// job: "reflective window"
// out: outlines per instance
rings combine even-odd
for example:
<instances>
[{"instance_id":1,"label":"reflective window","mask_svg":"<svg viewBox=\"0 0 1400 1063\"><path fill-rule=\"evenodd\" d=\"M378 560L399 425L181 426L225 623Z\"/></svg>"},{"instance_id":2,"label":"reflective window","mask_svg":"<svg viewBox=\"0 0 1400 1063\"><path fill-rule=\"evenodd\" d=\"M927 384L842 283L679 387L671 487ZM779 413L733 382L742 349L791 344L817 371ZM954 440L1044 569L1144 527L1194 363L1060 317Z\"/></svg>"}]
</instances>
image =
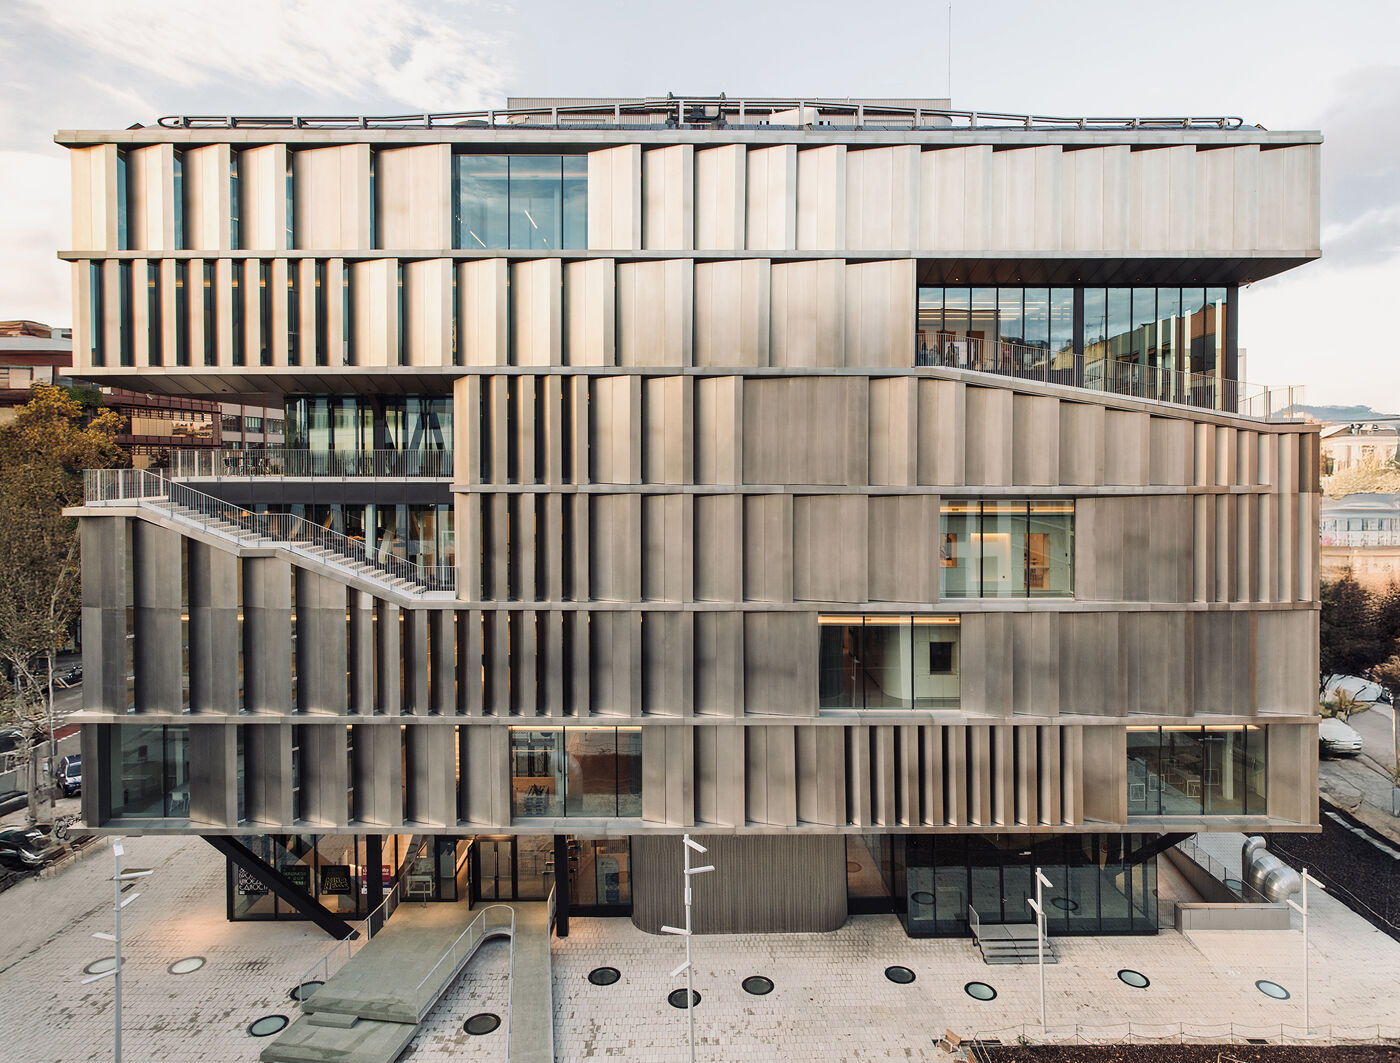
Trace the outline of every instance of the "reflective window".
<instances>
[{"instance_id":1,"label":"reflective window","mask_svg":"<svg viewBox=\"0 0 1400 1063\"><path fill-rule=\"evenodd\" d=\"M1127 812L1129 816L1262 815L1267 813L1267 732L1258 726L1199 726L1129 727L1127 737Z\"/></svg>"},{"instance_id":2,"label":"reflective window","mask_svg":"<svg viewBox=\"0 0 1400 1063\"><path fill-rule=\"evenodd\" d=\"M1224 383L1227 288L1084 288L1084 320L1082 336L1085 385L1117 393L1210 407L1231 398Z\"/></svg>"},{"instance_id":3,"label":"reflective window","mask_svg":"<svg viewBox=\"0 0 1400 1063\"><path fill-rule=\"evenodd\" d=\"M832 709L956 709L960 698L960 618L953 616L870 615L866 616L819 616L818 621L819 647L819 697L821 707Z\"/></svg>"},{"instance_id":4,"label":"reflective window","mask_svg":"<svg viewBox=\"0 0 1400 1063\"><path fill-rule=\"evenodd\" d=\"M130 248L129 233L129 204L127 152L119 149L116 153L116 196L118 249L125 250Z\"/></svg>"},{"instance_id":5,"label":"reflective window","mask_svg":"<svg viewBox=\"0 0 1400 1063\"><path fill-rule=\"evenodd\" d=\"M168 818L185 819L189 818L188 726L120 726L110 729L109 772L111 815L115 818Z\"/></svg>"},{"instance_id":6,"label":"reflective window","mask_svg":"<svg viewBox=\"0 0 1400 1063\"><path fill-rule=\"evenodd\" d=\"M89 363L93 366L100 367L105 365L105 313L102 262L89 262L89 269Z\"/></svg>"},{"instance_id":7,"label":"reflective window","mask_svg":"<svg viewBox=\"0 0 1400 1063\"><path fill-rule=\"evenodd\" d=\"M469 249L553 249L586 247L587 185L587 156L529 155L483 155L461 154L454 156L453 181L454 221L454 247Z\"/></svg>"},{"instance_id":8,"label":"reflective window","mask_svg":"<svg viewBox=\"0 0 1400 1063\"><path fill-rule=\"evenodd\" d=\"M510 728L510 760L513 817L641 817L642 764L640 727L586 727L560 728Z\"/></svg>"},{"instance_id":9,"label":"reflective window","mask_svg":"<svg viewBox=\"0 0 1400 1063\"><path fill-rule=\"evenodd\" d=\"M1073 316L1074 288L1058 288L920 287L915 365L958 367L1045 380L1062 379L1052 374L1061 372L1068 383L1074 370Z\"/></svg>"},{"instance_id":10,"label":"reflective window","mask_svg":"<svg viewBox=\"0 0 1400 1063\"><path fill-rule=\"evenodd\" d=\"M1074 500L948 500L942 504L939 550L942 598L975 598L1074 597Z\"/></svg>"}]
</instances>

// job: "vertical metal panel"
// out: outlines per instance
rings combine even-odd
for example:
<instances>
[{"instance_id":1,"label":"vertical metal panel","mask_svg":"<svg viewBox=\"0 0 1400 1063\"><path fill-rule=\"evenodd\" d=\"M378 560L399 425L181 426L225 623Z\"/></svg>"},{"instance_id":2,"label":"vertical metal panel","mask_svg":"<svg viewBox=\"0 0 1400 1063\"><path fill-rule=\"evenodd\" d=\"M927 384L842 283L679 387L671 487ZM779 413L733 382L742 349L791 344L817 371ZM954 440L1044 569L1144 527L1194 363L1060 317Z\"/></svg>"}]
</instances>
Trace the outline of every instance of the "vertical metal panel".
<instances>
[{"instance_id":1,"label":"vertical metal panel","mask_svg":"<svg viewBox=\"0 0 1400 1063\"><path fill-rule=\"evenodd\" d=\"M770 356L773 366L809 366L832 367L846 364L845 346L846 334L845 316L847 304L845 289L847 271L843 262L832 260L774 263L771 272L772 294Z\"/></svg>"},{"instance_id":2,"label":"vertical metal panel","mask_svg":"<svg viewBox=\"0 0 1400 1063\"><path fill-rule=\"evenodd\" d=\"M694 262L689 258L662 261L620 262L617 268L617 363L624 366L687 366L691 364L693 313Z\"/></svg>"},{"instance_id":3,"label":"vertical metal panel","mask_svg":"<svg viewBox=\"0 0 1400 1063\"><path fill-rule=\"evenodd\" d=\"M733 612L701 611L694 614L694 648L692 657L694 673L694 710L697 714L730 717L742 716L745 711L743 652L744 632L742 615Z\"/></svg>"},{"instance_id":4,"label":"vertical metal panel","mask_svg":"<svg viewBox=\"0 0 1400 1063\"><path fill-rule=\"evenodd\" d=\"M661 148L653 148L642 152L642 246L649 250L688 250L694 246L695 194L695 151L691 144L679 144Z\"/></svg>"},{"instance_id":5,"label":"vertical metal panel","mask_svg":"<svg viewBox=\"0 0 1400 1063\"><path fill-rule=\"evenodd\" d=\"M461 363L470 366L508 365L508 275L506 259L485 259L461 263L457 265L458 329L458 349Z\"/></svg>"},{"instance_id":6,"label":"vertical metal panel","mask_svg":"<svg viewBox=\"0 0 1400 1063\"><path fill-rule=\"evenodd\" d=\"M846 247L846 146L841 143L817 148L799 149L797 153L797 201L796 246L800 249L841 250Z\"/></svg>"},{"instance_id":7,"label":"vertical metal panel","mask_svg":"<svg viewBox=\"0 0 1400 1063\"><path fill-rule=\"evenodd\" d=\"M781 145L765 148L754 148L747 151L746 212L745 230L747 249L752 250L790 250L796 248L797 196L797 150L795 145Z\"/></svg>"},{"instance_id":8,"label":"vertical metal panel","mask_svg":"<svg viewBox=\"0 0 1400 1063\"><path fill-rule=\"evenodd\" d=\"M695 269L694 333L694 362L697 366L762 367L769 365L771 291L770 286L770 261L749 259L736 261L696 262Z\"/></svg>"},{"instance_id":9,"label":"vertical metal panel","mask_svg":"<svg viewBox=\"0 0 1400 1063\"><path fill-rule=\"evenodd\" d=\"M731 144L697 150L695 154L695 248L702 250L742 250L745 246L746 186L747 159L745 145Z\"/></svg>"},{"instance_id":10,"label":"vertical metal panel","mask_svg":"<svg viewBox=\"0 0 1400 1063\"><path fill-rule=\"evenodd\" d=\"M909 324L916 316L916 289L914 259L901 259L883 262L847 263L844 288L846 301L845 318L844 364L854 367L908 367L914 364L914 333Z\"/></svg>"},{"instance_id":11,"label":"vertical metal panel","mask_svg":"<svg viewBox=\"0 0 1400 1063\"><path fill-rule=\"evenodd\" d=\"M562 335L562 268L559 258L515 263L510 268L511 364L525 366L547 366L563 364Z\"/></svg>"},{"instance_id":12,"label":"vertical metal panel","mask_svg":"<svg viewBox=\"0 0 1400 1063\"><path fill-rule=\"evenodd\" d=\"M563 356L566 364L574 366L607 366L616 364L616 263L610 259L595 259L568 263L563 266L564 300L562 314Z\"/></svg>"},{"instance_id":13,"label":"vertical metal panel","mask_svg":"<svg viewBox=\"0 0 1400 1063\"><path fill-rule=\"evenodd\" d=\"M451 146L447 144L429 144L402 148L378 149L375 164L379 211L377 229L379 247L400 249L444 249L452 247Z\"/></svg>"},{"instance_id":14,"label":"vertical metal panel","mask_svg":"<svg viewBox=\"0 0 1400 1063\"><path fill-rule=\"evenodd\" d=\"M909 250L918 246L921 179L920 150L915 144L847 151L846 156L847 247L854 250Z\"/></svg>"},{"instance_id":15,"label":"vertical metal panel","mask_svg":"<svg viewBox=\"0 0 1400 1063\"><path fill-rule=\"evenodd\" d=\"M362 250L371 247L370 230L371 210L370 186L371 148L366 143L316 148L302 148L293 153L294 181L294 209L297 247L309 250Z\"/></svg>"},{"instance_id":16,"label":"vertical metal panel","mask_svg":"<svg viewBox=\"0 0 1400 1063\"><path fill-rule=\"evenodd\" d=\"M631 144L589 152L588 158L588 248L595 250L626 250L642 248L642 217L641 150L639 145Z\"/></svg>"}]
</instances>

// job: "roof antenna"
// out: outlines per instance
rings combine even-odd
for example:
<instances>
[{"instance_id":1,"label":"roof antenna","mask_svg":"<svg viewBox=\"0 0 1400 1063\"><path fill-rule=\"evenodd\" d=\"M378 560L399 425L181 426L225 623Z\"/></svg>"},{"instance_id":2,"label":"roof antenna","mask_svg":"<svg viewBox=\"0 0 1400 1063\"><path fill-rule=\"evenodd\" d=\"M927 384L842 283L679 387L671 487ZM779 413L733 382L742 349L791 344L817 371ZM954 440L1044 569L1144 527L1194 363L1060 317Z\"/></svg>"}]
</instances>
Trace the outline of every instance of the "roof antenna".
<instances>
[{"instance_id":1,"label":"roof antenna","mask_svg":"<svg viewBox=\"0 0 1400 1063\"><path fill-rule=\"evenodd\" d=\"M947 11L948 20L947 43L947 96L949 101L948 106L952 107L952 95L951 90L952 72L951 68L952 58L952 22L953 2L949 0Z\"/></svg>"}]
</instances>

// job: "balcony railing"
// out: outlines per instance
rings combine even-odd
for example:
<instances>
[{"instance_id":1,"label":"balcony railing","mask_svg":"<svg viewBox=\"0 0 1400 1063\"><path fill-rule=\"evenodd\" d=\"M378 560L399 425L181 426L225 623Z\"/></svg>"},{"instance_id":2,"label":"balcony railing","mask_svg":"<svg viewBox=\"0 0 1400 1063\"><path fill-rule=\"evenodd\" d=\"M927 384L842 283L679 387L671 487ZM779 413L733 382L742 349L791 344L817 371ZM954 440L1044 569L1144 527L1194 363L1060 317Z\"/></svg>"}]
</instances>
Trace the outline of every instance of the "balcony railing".
<instances>
[{"instance_id":1,"label":"balcony railing","mask_svg":"<svg viewBox=\"0 0 1400 1063\"><path fill-rule=\"evenodd\" d=\"M1076 387L1126 397L1183 405L1264 420L1291 420L1298 416L1293 410L1304 401L1303 387L1270 387L1227 379L1214 373L1191 373L1121 361L1094 361L1083 366L1083 379L1078 379L1073 357L1067 352L1056 353L1044 348L970 338L938 346L919 345L915 365L959 368L1019 379Z\"/></svg>"},{"instance_id":2,"label":"balcony railing","mask_svg":"<svg viewBox=\"0 0 1400 1063\"><path fill-rule=\"evenodd\" d=\"M1321 545L1325 547L1391 547L1400 546L1400 531L1330 531L1324 530L1321 534Z\"/></svg>"},{"instance_id":3,"label":"balcony railing","mask_svg":"<svg viewBox=\"0 0 1400 1063\"><path fill-rule=\"evenodd\" d=\"M116 470L88 470L85 474L85 503L90 506L136 504L250 546L281 545L318 563L337 566L368 578L409 584L401 588L411 593L426 591L453 591L457 583L454 565L427 563L405 557L402 544L387 539L368 551L364 542L293 514L256 512L223 501L179 483L155 471L120 469Z\"/></svg>"},{"instance_id":4,"label":"balcony railing","mask_svg":"<svg viewBox=\"0 0 1400 1063\"><path fill-rule=\"evenodd\" d=\"M170 450L168 474L172 479L213 479L259 477L302 478L449 478L452 474L452 452L448 450L407 450L317 451L285 448L248 450L179 448Z\"/></svg>"}]
</instances>

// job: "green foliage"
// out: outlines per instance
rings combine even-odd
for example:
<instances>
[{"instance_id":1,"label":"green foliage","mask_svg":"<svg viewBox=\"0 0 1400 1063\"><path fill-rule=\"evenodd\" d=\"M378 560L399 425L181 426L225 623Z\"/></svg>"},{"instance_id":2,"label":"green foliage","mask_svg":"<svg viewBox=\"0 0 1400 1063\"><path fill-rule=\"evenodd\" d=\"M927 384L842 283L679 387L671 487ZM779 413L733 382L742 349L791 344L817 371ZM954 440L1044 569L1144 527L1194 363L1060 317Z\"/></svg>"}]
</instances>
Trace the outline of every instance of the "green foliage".
<instances>
[{"instance_id":1,"label":"green foliage","mask_svg":"<svg viewBox=\"0 0 1400 1063\"><path fill-rule=\"evenodd\" d=\"M19 408L15 419L0 429L0 570L0 663L7 674L12 670L20 676L10 713L24 718L38 696L39 682L30 667L35 658L46 659L64 644L80 606L77 521L63 515L63 508L83 502L83 469L123 465L126 457L113 441L121 420L114 411L104 411L89 419L66 389L41 383L33 386L31 402Z\"/></svg>"},{"instance_id":2,"label":"green foliage","mask_svg":"<svg viewBox=\"0 0 1400 1063\"><path fill-rule=\"evenodd\" d=\"M1338 675L1365 675L1370 668L1389 655L1394 645L1393 639L1386 641L1377 628L1378 613L1376 597L1356 581L1348 570L1338 580L1322 583L1320 589L1321 610L1320 619L1320 689L1324 689L1329 680Z\"/></svg>"},{"instance_id":3,"label":"green foliage","mask_svg":"<svg viewBox=\"0 0 1400 1063\"><path fill-rule=\"evenodd\" d=\"M1331 698L1321 703L1318 714L1325 718L1337 718L1347 722L1354 715L1364 711L1371 707L1369 703L1359 702L1354 695L1344 690L1337 690Z\"/></svg>"}]
</instances>

